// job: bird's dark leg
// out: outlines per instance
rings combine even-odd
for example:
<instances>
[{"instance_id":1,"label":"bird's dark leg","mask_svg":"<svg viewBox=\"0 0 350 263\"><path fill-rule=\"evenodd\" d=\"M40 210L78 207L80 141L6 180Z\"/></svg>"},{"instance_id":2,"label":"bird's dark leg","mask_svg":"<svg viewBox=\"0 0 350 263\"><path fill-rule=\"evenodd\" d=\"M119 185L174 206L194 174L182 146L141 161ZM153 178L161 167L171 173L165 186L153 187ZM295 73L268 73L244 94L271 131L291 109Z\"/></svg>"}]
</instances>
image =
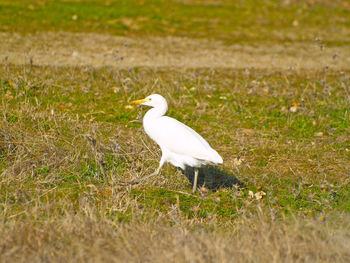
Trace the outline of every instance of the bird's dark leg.
<instances>
[{"instance_id":1,"label":"bird's dark leg","mask_svg":"<svg viewBox=\"0 0 350 263\"><path fill-rule=\"evenodd\" d=\"M195 193L197 185L198 175L199 171L198 168L195 168L194 176L194 180L192 193Z\"/></svg>"}]
</instances>

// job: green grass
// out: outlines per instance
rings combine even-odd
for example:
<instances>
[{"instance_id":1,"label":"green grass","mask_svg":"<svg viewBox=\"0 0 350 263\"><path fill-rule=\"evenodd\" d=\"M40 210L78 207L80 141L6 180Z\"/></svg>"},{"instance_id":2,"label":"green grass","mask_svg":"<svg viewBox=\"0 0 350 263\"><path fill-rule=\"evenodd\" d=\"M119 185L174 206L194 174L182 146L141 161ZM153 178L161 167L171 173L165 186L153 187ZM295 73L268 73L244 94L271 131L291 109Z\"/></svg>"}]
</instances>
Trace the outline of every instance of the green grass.
<instances>
[{"instance_id":1,"label":"green grass","mask_svg":"<svg viewBox=\"0 0 350 263\"><path fill-rule=\"evenodd\" d=\"M0 19L0 30L14 32L60 31L109 33L119 35L145 36L150 35L169 35L193 37L222 39L228 43L241 42L255 42L264 41L275 42L298 41L314 41L317 37L324 39L327 44L349 44L349 31L350 21L348 17L349 7L342 1L329 2L303 1L290 4L283 4L279 1L258 1L254 0L242 1L172 1L155 0L139 1L134 0L112 1L13 1L1 0L0 5L0 11L2 15Z\"/></svg>"},{"instance_id":2,"label":"green grass","mask_svg":"<svg viewBox=\"0 0 350 263\"><path fill-rule=\"evenodd\" d=\"M112 181L123 179L127 171L137 163L138 171L145 169L150 172L156 167L157 158L147 161L152 155L140 152L141 143L137 131L142 125L131 121L137 117L139 110L135 107L128 107L127 101L148 95L139 93L137 87L144 87L156 77L160 81L152 92L162 93L165 86L172 97L168 115L175 117L189 125L202 134L223 155L228 175L237 177L244 187L238 188L219 189L203 196L187 196L175 191L189 192L191 185L181 174L172 168L164 169L162 173L169 182L161 187L141 187L131 191L130 196L145 208L150 217L156 210L163 214L177 204L175 196L179 196L179 208L185 217L206 218L208 214L217 216L219 222L224 223L237 215L241 209L255 210L255 205L263 205L277 211L280 216L291 213L300 213L311 216L336 211L349 211L349 185L342 183L347 173L346 163L350 159L348 102L345 88L349 80L339 80L337 75L329 71L327 85L319 85L318 72L303 74L285 74L282 78L280 73L254 72L248 77L242 72L234 71L238 78L231 80L231 70L216 71L206 85L210 87L205 89L197 82L208 74L207 70L190 70L184 73L169 71L154 72L145 68L134 72L97 69L93 81L86 77L86 71L75 69L76 74L73 80L64 73L70 68L57 69L53 71L49 68L33 67L26 79L14 74L20 70L12 66L9 79L2 74L0 85L3 112L1 122L9 128L1 130L5 134L13 129L14 135L2 139L1 158L1 171L12 165L13 153L6 148L6 139L16 141L24 134L33 134L49 136L56 139L47 141L61 156L68 155L73 159L64 161L64 165L36 160L41 154L52 155L52 150L46 149L44 141L33 143L27 142L27 147L34 149L25 154L27 158L35 160L32 172L24 170L23 187L18 188L18 181L14 181L0 191L3 201L13 198L18 189L23 193L24 203L13 201L13 211L26 210L27 201L35 198L38 181L43 181L45 191L52 191L46 202L58 196L66 196L78 210L80 200L85 196L91 184L99 189L98 202L102 203L110 201L110 186L105 177ZM120 92L114 93L114 87L123 87L123 78L136 79L138 74L149 77L137 79L131 93ZM110 143L117 134L123 137L118 141L121 151L118 156L112 151ZM249 166L242 165L238 174L234 167L234 157L240 155ZM249 195L249 191L256 193L260 187L267 194L260 201ZM131 209L117 214L118 218L132 219ZM197 87L184 98L182 90L187 87ZM297 112L292 112L289 107L296 102L300 103ZM95 83L88 92L83 92L82 87L89 86L90 80ZM183 79L178 85L171 84L173 79L179 79L179 73ZM47 77L55 79L52 84L46 86L45 81ZM93 140L97 141L96 149L89 146ZM137 150L133 156L129 153L135 146ZM304 79L308 79L307 85L299 85ZM114 73L122 76L115 82ZM206 111L201 109L203 104L208 104ZM263 87L270 86L268 93ZM21 130L16 132L18 124Z\"/></svg>"},{"instance_id":3,"label":"green grass","mask_svg":"<svg viewBox=\"0 0 350 263\"><path fill-rule=\"evenodd\" d=\"M349 70L338 71L334 68L319 70L289 70L204 68L202 64L193 69L165 68L137 68L123 69L107 67L12 65L5 58L0 66L0 177L0 258L6 261L27 262L70 261L173 262L231 262L233 257L238 262L349 262L350 161ZM349 45L349 5L347 1L211 1L132 1L18 1L0 0L0 31L25 34L40 32L91 32L127 36L139 41L154 36L181 36L255 45L263 42L277 44L317 41L315 48L321 43L337 47ZM169 165L165 165L158 176L134 186L121 186L120 181L130 181L150 174L157 168L161 153L158 147L143 133L140 119L147 109L128 105L129 101L143 98L152 93L162 94L169 102L168 115L190 126L200 133L224 159L223 167L200 170L199 190L193 195L190 176Z\"/></svg>"}]
</instances>

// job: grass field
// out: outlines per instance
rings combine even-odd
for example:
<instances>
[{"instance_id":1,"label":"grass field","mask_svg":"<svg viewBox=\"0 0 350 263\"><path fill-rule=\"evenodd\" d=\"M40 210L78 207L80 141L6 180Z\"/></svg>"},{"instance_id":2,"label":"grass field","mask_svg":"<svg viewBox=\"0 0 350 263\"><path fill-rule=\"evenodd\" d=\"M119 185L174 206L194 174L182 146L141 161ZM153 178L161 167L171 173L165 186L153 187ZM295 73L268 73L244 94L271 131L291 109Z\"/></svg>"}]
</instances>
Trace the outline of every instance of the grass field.
<instances>
[{"instance_id":1,"label":"grass field","mask_svg":"<svg viewBox=\"0 0 350 263\"><path fill-rule=\"evenodd\" d=\"M0 1L0 34L3 40L0 44L0 236L0 262L7 262L220 262L350 262L350 53L349 1L67 1ZM169 115L196 129L224 158L224 166L200 170L200 191L191 195L193 171L183 172L167 164L158 176L134 186L120 186L119 181L130 181L150 174L157 168L161 153L158 147L143 133L141 118L147 109L128 105L129 101L154 93L162 94L169 102Z\"/></svg>"}]
</instances>

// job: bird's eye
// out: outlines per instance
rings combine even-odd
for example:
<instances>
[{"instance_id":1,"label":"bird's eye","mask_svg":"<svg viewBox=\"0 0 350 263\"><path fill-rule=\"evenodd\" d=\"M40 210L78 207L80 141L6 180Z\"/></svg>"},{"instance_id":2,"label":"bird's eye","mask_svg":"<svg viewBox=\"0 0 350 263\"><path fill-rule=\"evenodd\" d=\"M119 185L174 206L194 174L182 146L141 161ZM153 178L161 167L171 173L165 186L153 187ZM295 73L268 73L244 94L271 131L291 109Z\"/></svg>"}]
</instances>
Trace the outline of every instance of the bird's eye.
<instances>
[{"instance_id":1,"label":"bird's eye","mask_svg":"<svg viewBox=\"0 0 350 263\"><path fill-rule=\"evenodd\" d=\"M153 99L151 98L147 99L150 101Z\"/></svg>"}]
</instances>

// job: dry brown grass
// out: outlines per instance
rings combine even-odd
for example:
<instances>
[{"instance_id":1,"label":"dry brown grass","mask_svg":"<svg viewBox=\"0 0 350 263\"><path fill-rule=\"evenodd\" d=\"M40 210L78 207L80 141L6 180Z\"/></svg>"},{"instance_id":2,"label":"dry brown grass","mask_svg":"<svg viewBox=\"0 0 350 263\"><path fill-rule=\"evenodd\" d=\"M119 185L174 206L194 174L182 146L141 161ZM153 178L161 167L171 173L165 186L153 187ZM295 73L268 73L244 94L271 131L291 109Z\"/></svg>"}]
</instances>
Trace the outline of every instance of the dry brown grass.
<instances>
[{"instance_id":1,"label":"dry brown grass","mask_svg":"<svg viewBox=\"0 0 350 263\"><path fill-rule=\"evenodd\" d=\"M345 216L329 222L325 221L292 219L283 221L273 220L270 216L260 213L255 216L245 216L223 228L218 228L214 222L208 225L214 229L210 231L199 226L192 228L199 223L195 220L186 220L178 219L174 221L175 226L164 225L161 218L154 218L153 222L141 222L134 220L126 224L119 223L100 216L97 210L86 202L76 214L67 208L65 215L59 218L51 216L43 222L31 219L17 222L13 220L1 224L0 231L2 237L0 243L1 261L6 262L10 261L23 262L162 262L168 261L173 262L348 262L350 258L349 244L350 240L349 217ZM35 218L36 212L33 208L29 215Z\"/></svg>"},{"instance_id":2,"label":"dry brown grass","mask_svg":"<svg viewBox=\"0 0 350 263\"><path fill-rule=\"evenodd\" d=\"M221 0L141 1L58 1L46 0L34 1L2 0L0 6L0 39L0 144L0 262L311 262L350 262L350 97L349 0L293 0L241 1ZM198 191L190 195L192 174L190 170L183 172L166 164L158 176L137 185L121 186L118 182L132 180L148 175L156 169L161 151L144 133L138 120L145 112L126 104L129 100L141 98L152 93L160 93L170 102L168 115L176 118L194 128L223 156L224 166L201 170Z\"/></svg>"},{"instance_id":3,"label":"dry brown grass","mask_svg":"<svg viewBox=\"0 0 350 263\"><path fill-rule=\"evenodd\" d=\"M286 43L282 44L274 43L261 43L254 45L243 45L239 44L227 45L220 41L174 37L145 37L141 39L107 35L81 33L77 34L69 33L48 33L28 34L24 36L19 34L1 33L0 38L7 40L0 43L0 53L8 57L8 62L20 65L28 63L31 58L35 65L64 66L92 66L96 67L109 66L118 68L143 67L208 68L244 68L269 69L286 69L291 68L299 70L308 69L321 69L327 65L335 70L344 70L350 67L350 55L348 46L342 45L326 47L320 40L313 43Z\"/></svg>"},{"instance_id":4,"label":"dry brown grass","mask_svg":"<svg viewBox=\"0 0 350 263\"><path fill-rule=\"evenodd\" d=\"M278 97L282 94L294 101L302 97L305 107L320 110L323 102L337 106L331 91L343 97L347 90L330 83L321 87L316 86L320 72L303 75L283 72L263 80L258 84L252 84L257 77L264 78L266 72L243 72L222 70L218 73L202 70L159 71L147 69L124 71L108 68L103 69L68 67L18 67L6 65L1 68L1 82L10 91L2 92L0 130L1 171L0 184L1 201L0 210L0 257L2 262L66 262L99 261L116 262L216 262L348 262L350 258L350 215L342 211L348 200L331 201L334 196L343 194L349 182L348 172L347 131L340 136L325 135L320 138L311 136L305 138L276 136L284 132L283 127L273 131L246 127L243 120L235 119L242 127L232 126L232 119L239 110L232 110L232 106L243 107L244 103L240 98ZM191 199L181 199L181 193L190 190L190 183L180 172L167 165L160 175L140 186L123 188L117 185L118 180L131 180L154 172L159 158L159 149L149 140L140 127L129 121L137 117L139 111L127 107L126 102L132 98L138 98L153 91L162 92L169 98L173 116L181 109L177 116L197 127L224 157L226 170L245 184L247 188L229 187L213 192L199 194ZM212 208L206 215L188 212L187 207L205 209L206 202L219 204L218 198L226 202L227 210L235 210L234 216ZM260 201L250 199L246 190L258 187L263 189L271 196ZM236 170L236 156L242 156L246 163ZM154 192L154 199L163 198L159 204L142 196ZM311 84L304 89L295 84L306 78ZM321 115L316 121L325 123L331 119ZM255 117L265 118L267 113L257 111ZM307 195L307 200L296 202L300 194ZM313 100L316 89L319 95L320 102ZM264 93L265 84L273 89L268 93ZM254 104L245 107L249 112L255 108ZM268 100L262 102L266 108L271 107ZM125 119L110 118L119 114ZM204 113L210 120L209 124L203 117ZM268 163L259 165L260 158ZM156 196L159 188L164 195ZM212 82L205 77L211 73ZM306 110L300 114L313 114ZM278 192L282 188L287 188L286 192Z\"/></svg>"}]
</instances>

